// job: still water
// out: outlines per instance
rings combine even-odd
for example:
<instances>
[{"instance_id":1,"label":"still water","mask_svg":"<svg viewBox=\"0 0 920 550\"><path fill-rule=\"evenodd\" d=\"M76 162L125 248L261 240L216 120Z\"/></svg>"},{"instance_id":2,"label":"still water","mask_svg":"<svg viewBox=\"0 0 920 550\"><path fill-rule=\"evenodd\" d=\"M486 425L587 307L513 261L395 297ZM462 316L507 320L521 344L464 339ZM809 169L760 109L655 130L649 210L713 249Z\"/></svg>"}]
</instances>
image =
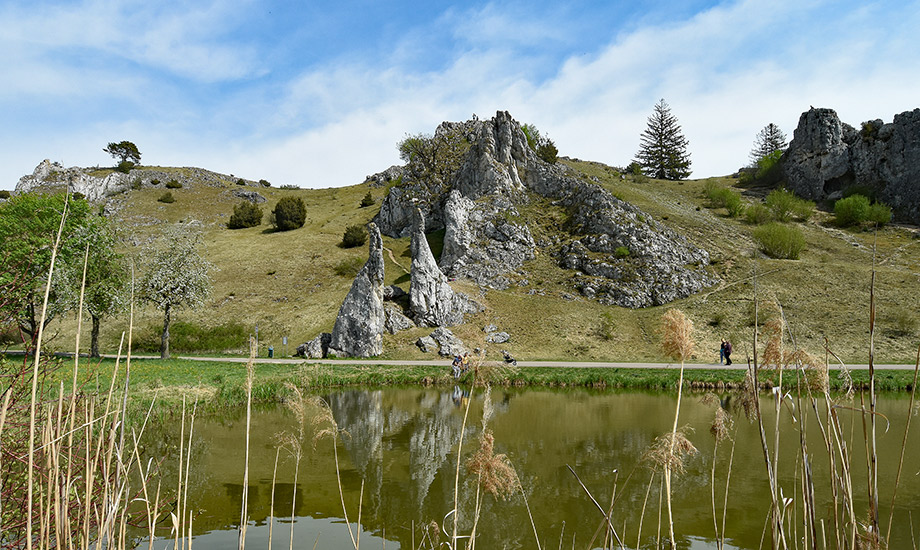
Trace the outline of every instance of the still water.
<instances>
[{"instance_id":1,"label":"still water","mask_svg":"<svg viewBox=\"0 0 920 550\"><path fill-rule=\"evenodd\" d=\"M496 389L489 395L494 412L487 426L494 434L495 452L506 454L522 482L534 527L520 492L505 500L483 495L476 544L483 549L536 548L534 528L543 547L590 548L603 545L603 517L570 470L574 470L597 501L606 509L615 495L613 522L617 534L627 548L653 548L659 513L659 481L642 458L656 437L671 430L676 395L655 393ZM470 399L461 389L376 389L346 390L323 395L342 433L338 441L339 468L349 522L362 548L418 548L431 521L451 529L455 477L465 404L471 405L463 440L459 488L459 534L469 535L475 514L477 478L466 471L466 460L478 448L484 397L478 388ZM251 433L248 548L267 548L270 524L274 548L288 548L293 524L295 548L353 548L338 489L332 438L313 439L316 428L306 421L298 479L294 486L294 458L287 448L280 452L274 489L272 481L280 433L298 434L298 421L282 406L254 411ZM245 436L245 412L229 416L198 418L194 427L188 508L197 511L193 527L195 549L215 549L235 546L241 507ZM689 394L682 401L679 424L689 426L688 438L699 449L673 484L674 529L681 548L715 548L710 486L714 444L710 429L716 406L701 403L701 394ZM759 549L771 503L758 429L723 395L719 396L733 414L735 424L725 548ZM788 513L798 515L798 541L802 538L799 428L806 422L809 458L814 472L818 515L830 534L833 509L828 479L829 461L814 410L786 407L781 417L779 480L784 496L793 498ZM887 395L879 398L879 488L884 532L908 411L908 395ZM890 548L911 548L910 517L920 535L920 425L915 425L907 442L905 464L897 497ZM840 413L851 454L852 478L861 520L866 510L866 456L861 415L841 407ZM180 422L168 421L146 436L148 454L166 458L162 468L168 479L175 469ZM720 521L731 441L720 443L716 460L716 491ZM773 441L773 398L762 399L768 440ZM662 511L662 536L667 534L667 511ZM641 538L638 533L643 506L646 502ZM162 539L155 547L172 546ZM590 544L599 529L601 539Z\"/></svg>"}]
</instances>

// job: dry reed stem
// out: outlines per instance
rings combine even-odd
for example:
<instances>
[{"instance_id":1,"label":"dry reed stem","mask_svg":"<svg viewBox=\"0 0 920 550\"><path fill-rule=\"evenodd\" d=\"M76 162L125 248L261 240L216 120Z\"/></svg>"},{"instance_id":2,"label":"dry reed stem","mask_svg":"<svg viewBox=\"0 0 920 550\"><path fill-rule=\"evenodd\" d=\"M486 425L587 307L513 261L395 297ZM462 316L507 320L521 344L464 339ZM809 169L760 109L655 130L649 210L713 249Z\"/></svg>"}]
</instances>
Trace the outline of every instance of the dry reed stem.
<instances>
[{"instance_id":1,"label":"dry reed stem","mask_svg":"<svg viewBox=\"0 0 920 550\"><path fill-rule=\"evenodd\" d=\"M247 376L245 384L245 389L247 397L244 471L243 481L241 514L240 521L238 539L238 550L244 550L246 534L248 522L248 497L249 489L248 485L249 477L250 442L251 422L252 389L254 374L254 363L256 352L256 344L251 336L249 341L250 353L249 360L246 366L247 372Z\"/></svg>"},{"instance_id":2,"label":"dry reed stem","mask_svg":"<svg viewBox=\"0 0 920 550\"><path fill-rule=\"evenodd\" d=\"M470 388L469 397L465 409L459 437L457 452L457 463L454 482L454 490L453 525L450 543L450 548L457 549L457 536L459 511L458 507L459 495L459 483L463 437L468 418L470 407L473 400L473 391L476 385L476 380L474 376L474 381Z\"/></svg>"}]
</instances>

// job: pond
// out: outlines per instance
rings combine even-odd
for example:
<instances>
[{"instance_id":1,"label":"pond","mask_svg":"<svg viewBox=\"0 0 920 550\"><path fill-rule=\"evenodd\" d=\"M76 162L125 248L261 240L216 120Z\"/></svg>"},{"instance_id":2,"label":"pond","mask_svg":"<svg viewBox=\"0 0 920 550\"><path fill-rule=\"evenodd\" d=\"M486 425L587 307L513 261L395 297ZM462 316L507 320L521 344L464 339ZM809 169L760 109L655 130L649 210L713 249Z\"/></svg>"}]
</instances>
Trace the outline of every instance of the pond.
<instances>
[{"instance_id":1,"label":"pond","mask_svg":"<svg viewBox=\"0 0 920 550\"><path fill-rule=\"evenodd\" d=\"M257 410L252 414L247 548L267 548L270 528L273 548L288 548L293 525L295 548L354 548L343 514L343 501L355 538L360 504L360 546L368 548L428 548L432 522L438 523L442 543L452 531L457 454L467 402L470 410L465 428L459 478L458 535L470 535L475 516L478 477L467 470L467 460L479 447L485 393L476 387L471 398L461 388L347 389L322 395L342 433L336 440L343 499L339 493L332 437L314 439L313 409L308 410L302 439L296 417L284 406ZM535 530L543 547L602 548L605 533L603 516L575 475L605 510L614 498L613 529L627 548L653 548L661 512L661 536L667 536L667 509L661 496L661 474L654 474L644 457L656 438L672 429L676 395L634 392L553 391L494 387L488 397L493 413L487 425L494 435L494 453L506 453L527 496L526 504L519 490L505 500L482 492L475 540L480 549L536 548ZM194 512L194 545L198 550L235 546L242 503L246 416L243 410L235 415L195 419L188 502ZM720 442L715 462L717 512L720 525L726 478L731 464L726 524L726 548L751 549L769 545L768 515L772 503L758 425L747 420L728 393L717 396L733 415L732 441ZM700 394L688 394L681 403L680 422L698 453L687 457L684 470L672 483L674 526L679 548L716 548L711 487L714 441L709 430L718 404L703 404ZM834 507L829 479L830 463L816 412L793 402L783 406L780 434L779 483L788 506L790 540L803 540L800 427L806 424L809 461L815 481L817 532L832 538ZM878 438L880 514L884 534L908 413L909 395L883 395L878 400L879 419ZM919 425L912 427L896 502L890 548L908 548L911 544L911 521L920 522L920 482L917 447ZM851 409L860 407L858 397L836 409L847 444L857 520L866 522L867 464L862 415ZM169 421L145 436L147 454L162 457L166 479L174 479L181 421ZM295 463L290 444L278 452L281 432L302 440L302 456L294 485ZM772 458L773 440L773 397L760 399ZM822 423L826 410L822 402L817 407ZM173 545L161 539L156 548ZM842 502L837 513L846 516Z\"/></svg>"}]
</instances>

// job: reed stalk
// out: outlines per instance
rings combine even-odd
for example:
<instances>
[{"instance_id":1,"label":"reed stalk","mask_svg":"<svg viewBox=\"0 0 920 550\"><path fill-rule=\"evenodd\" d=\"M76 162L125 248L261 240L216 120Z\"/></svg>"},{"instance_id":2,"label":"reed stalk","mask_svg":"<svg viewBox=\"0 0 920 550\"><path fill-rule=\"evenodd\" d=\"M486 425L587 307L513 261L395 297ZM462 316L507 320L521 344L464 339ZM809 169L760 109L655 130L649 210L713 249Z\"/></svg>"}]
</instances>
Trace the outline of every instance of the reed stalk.
<instances>
[{"instance_id":1,"label":"reed stalk","mask_svg":"<svg viewBox=\"0 0 920 550\"><path fill-rule=\"evenodd\" d=\"M256 351L254 340L250 336L249 345L250 351L249 360L246 365L247 375L245 386L245 390L247 398L246 415L245 453L241 513L238 537L238 546L239 550L244 550L246 533L248 522L249 470L251 420L252 398L252 389L254 374L254 363Z\"/></svg>"},{"instance_id":2,"label":"reed stalk","mask_svg":"<svg viewBox=\"0 0 920 550\"><path fill-rule=\"evenodd\" d=\"M920 345L918 349L913 381L911 388L911 395L908 408L908 413L900 453L897 472L891 498L889 513L888 527L886 532L885 541L890 541L891 528L893 524L893 520L895 501L903 467L905 451L907 447L907 439L910 427L914 402L918 380L918 374L920 374Z\"/></svg>"}]
</instances>

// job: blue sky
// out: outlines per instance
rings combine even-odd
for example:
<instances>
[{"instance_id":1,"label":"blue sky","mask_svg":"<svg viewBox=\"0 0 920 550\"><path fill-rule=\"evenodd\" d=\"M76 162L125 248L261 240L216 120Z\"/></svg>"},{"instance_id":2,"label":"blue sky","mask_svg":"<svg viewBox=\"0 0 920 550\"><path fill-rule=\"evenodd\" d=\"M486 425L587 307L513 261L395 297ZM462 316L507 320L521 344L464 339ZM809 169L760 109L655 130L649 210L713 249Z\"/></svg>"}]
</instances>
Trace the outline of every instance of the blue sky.
<instances>
[{"instance_id":1,"label":"blue sky","mask_svg":"<svg viewBox=\"0 0 920 550\"><path fill-rule=\"evenodd\" d=\"M68 166L112 165L112 159L101 150L110 141L131 140L139 146L144 164L201 167L248 178L307 187L332 187L361 183L365 176L399 163L396 144L406 133L431 132L442 121L492 117L496 110L507 110L519 121L533 123L556 142L561 154L616 165L629 164L655 102L664 97L689 138L693 177L729 174L746 162L756 133L769 122L777 123L791 139L799 115L811 105L836 109L844 121L854 124L920 107L920 1L772 0L640 2L580 1L478 2L401 1L271 2L248 0L51 2L0 0L0 189L11 189L45 157Z\"/></svg>"}]
</instances>

